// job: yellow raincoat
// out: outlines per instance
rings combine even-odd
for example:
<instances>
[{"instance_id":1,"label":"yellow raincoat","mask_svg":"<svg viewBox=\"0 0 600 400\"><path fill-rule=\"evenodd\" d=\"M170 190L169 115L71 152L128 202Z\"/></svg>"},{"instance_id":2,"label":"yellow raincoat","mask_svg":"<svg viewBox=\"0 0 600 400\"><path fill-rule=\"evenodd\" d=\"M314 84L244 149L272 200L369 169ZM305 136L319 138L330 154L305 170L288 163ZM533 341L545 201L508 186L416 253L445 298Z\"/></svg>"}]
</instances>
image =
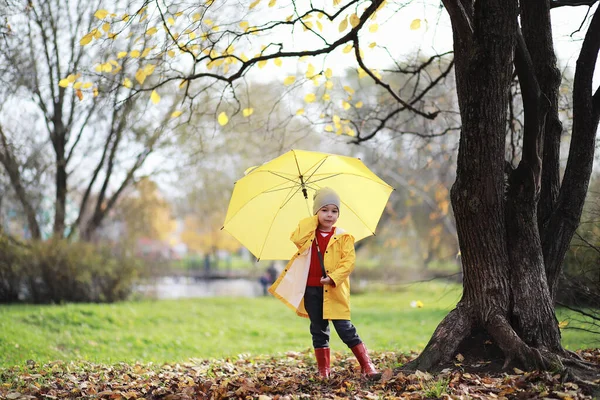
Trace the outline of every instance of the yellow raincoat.
<instances>
[{"instance_id":1,"label":"yellow raincoat","mask_svg":"<svg viewBox=\"0 0 600 400\"><path fill-rule=\"evenodd\" d=\"M355 260L354 237L337 227L329 242L327 248L323 253L324 263L327 275L334 281L335 285L324 285L323 318L330 320L350 320L350 287L349 276L355 266ZM312 243L315 239L315 232L318 225L318 219L316 215L300 221L298 227L291 235L291 239L298 249L279 277L269 289L270 293L294 310L299 316L309 318L304 305L304 295L310 266Z\"/></svg>"}]
</instances>

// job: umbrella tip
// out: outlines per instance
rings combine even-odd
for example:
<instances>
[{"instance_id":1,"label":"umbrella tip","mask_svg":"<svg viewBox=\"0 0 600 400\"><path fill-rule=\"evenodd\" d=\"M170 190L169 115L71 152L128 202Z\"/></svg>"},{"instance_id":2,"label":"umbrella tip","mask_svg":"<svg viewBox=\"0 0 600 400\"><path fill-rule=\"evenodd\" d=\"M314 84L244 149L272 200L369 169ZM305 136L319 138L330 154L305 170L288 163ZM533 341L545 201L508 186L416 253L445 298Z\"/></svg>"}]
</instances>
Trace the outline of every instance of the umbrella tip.
<instances>
[{"instance_id":1,"label":"umbrella tip","mask_svg":"<svg viewBox=\"0 0 600 400\"><path fill-rule=\"evenodd\" d=\"M224 226L223 226L219 229L222 230L224 229Z\"/></svg>"}]
</instances>

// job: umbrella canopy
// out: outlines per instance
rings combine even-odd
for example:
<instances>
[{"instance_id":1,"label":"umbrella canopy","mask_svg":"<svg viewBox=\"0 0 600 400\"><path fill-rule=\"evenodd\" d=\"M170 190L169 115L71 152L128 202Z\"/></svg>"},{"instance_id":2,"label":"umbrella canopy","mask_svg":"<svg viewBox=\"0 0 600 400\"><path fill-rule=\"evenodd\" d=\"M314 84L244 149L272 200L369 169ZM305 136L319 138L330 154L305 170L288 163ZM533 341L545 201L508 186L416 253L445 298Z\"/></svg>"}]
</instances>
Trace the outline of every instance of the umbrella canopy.
<instances>
[{"instance_id":1,"label":"umbrella canopy","mask_svg":"<svg viewBox=\"0 0 600 400\"><path fill-rule=\"evenodd\" d=\"M235 183L223 228L241 242L257 259L276 260L285 260L290 258L297 249L289 238L300 220L312 215L313 194L321 187L330 187L337 192L341 200L339 219L336 225L353 235L357 241L374 234L378 222L393 188L373 173L358 158L308 151L292 150L251 170L242 178Z\"/></svg>"}]
</instances>

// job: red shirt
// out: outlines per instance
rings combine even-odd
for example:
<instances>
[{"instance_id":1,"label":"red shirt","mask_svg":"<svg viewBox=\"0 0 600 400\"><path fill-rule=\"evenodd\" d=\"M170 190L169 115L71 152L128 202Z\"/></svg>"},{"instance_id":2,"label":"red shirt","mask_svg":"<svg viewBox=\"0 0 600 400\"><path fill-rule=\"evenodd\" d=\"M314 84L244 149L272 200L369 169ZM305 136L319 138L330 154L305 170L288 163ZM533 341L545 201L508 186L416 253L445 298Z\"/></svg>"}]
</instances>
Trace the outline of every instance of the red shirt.
<instances>
[{"instance_id":1,"label":"red shirt","mask_svg":"<svg viewBox=\"0 0 600 400\"><path fill-rule=\"evenodd\" d=\"M307 282L307 286L323 286L320 282L320 280L323 276L323 272L320 261L318 256L316 244L318 243L322 256L325 252L330 239L333 235L335 228L333 228L328 232L324 232L318 229L316 231L316 241L313 241L311 253L311 259L309 272Z\"/></svg>"}]
</instances>

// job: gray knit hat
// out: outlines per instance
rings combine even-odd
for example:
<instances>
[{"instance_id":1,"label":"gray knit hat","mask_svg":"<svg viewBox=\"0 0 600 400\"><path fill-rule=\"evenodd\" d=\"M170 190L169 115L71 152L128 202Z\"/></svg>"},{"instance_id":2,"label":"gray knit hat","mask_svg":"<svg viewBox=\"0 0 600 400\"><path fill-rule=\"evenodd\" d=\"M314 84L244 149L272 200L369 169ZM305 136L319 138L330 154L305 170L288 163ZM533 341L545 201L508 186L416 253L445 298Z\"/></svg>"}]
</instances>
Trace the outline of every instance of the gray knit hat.
<instances>
[{"instance_id":1,"label":"gray knit hat","mask_svg":"<svg viewBox=\"0 0 600 400\"><path fill-rule=\"evenodd\" d=\"M328 187L323 187L315 192L313 199L314 200L313 205L313 215L316 215L320 209L324 206L331 204L337 206L339 211L340 205L340 198L336 192L332 189Z\"/></svg>"}]
</instances>

